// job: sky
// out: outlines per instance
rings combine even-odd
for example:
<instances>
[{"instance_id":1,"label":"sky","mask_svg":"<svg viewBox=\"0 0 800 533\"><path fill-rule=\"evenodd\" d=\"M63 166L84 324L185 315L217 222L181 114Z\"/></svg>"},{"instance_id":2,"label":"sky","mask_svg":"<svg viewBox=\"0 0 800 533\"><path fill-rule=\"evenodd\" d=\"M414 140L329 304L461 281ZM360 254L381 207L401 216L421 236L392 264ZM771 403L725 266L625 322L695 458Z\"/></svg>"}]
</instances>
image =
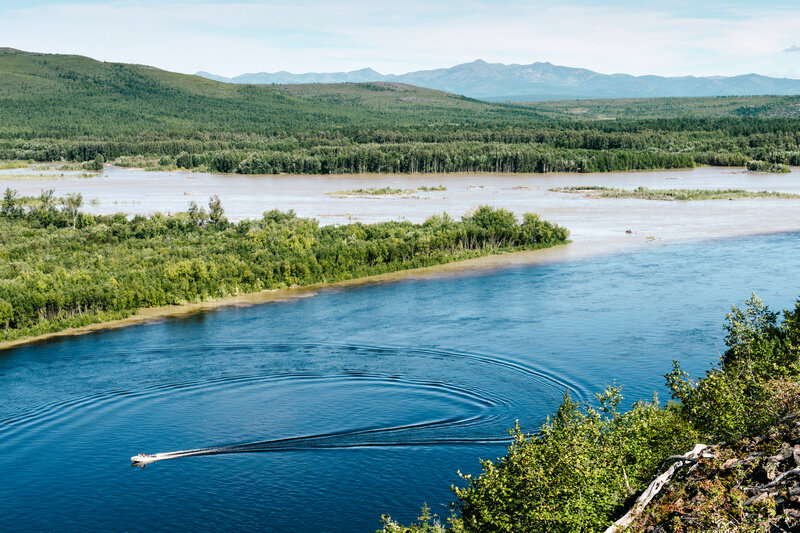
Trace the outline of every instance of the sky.
<instances>
[{"instance_id":1,"label":"sky","mask_svg":"<svg viewBox=\"0 0 800 533\"><path fill-rule=\"evenodd\" d=\"M312 0L276 1L181 0L98 1L92 0L0 0L0 46L39 52L80 54L107 61L145 64L189 74L202 70L226 76L252 72L336 72L370 67L384 74L445 67L481 59L491 62L527 64L539 61L609 73L710 76L755 73L779 77L800 78L800 1L709 1L700 3L681 0L550 1L530 0L342 0L331 2Z\"/></svg>"}]
</instances>

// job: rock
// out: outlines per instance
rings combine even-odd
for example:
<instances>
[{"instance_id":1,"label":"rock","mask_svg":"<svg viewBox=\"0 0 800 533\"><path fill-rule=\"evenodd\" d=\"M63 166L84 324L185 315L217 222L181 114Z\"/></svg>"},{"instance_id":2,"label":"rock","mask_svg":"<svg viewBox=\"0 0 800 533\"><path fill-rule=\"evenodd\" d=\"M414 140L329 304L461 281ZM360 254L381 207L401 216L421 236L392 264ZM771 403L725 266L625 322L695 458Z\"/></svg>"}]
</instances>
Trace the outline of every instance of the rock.
<instances>
[{"instance_id":1,"label":"rock","mask_svg":"<svg viewBox=\"0 0 800 533\"><path fill-rule=\"evenodd\" d=\"M800 484L796 483L795 483L789 488L789 492L788 490L790 496L800 496Z\"/></svg>"},{"instance_id":2,"label":"rock","mask_svg":"<svg viewBox=\"0 0 800 533\"><path fill-rule=\"evenodd\" d=\"M796 445L793 449L793 458L795 465L796 466L800 466L800 445Z\"/></svg>"},{"instance_id":3,"label":"rock","mask_svg":"<svg viewBox=\"0 0 800 533\"><path fill-rule=\"evenodd\" d=\"M772 461L783 462L788 460L793 454L794 450L789 445L789 444L784 442L781 446L776 454L769 459Z\"/></svg>"},{"instance_id":4,"label":"rock","mask_svg":"<svg viewBox=\"0 0 800 533\"><path fill-rule=\"evenodd\" d=\"M727 470L731 468L739 462L740 461L736 458L731 458L726 461L721 465L720 469L723 470Z\"/></svg>"},{"instance_id":5,"label":"rock","mask_svg":"<svg viewBox=\"0 0 800 533\"><path fill-rule=\"evenodd\" d=\"M746 506L751 505L762 502L770 498L774 498L780 495L779 491L770 490L768 491L760 492L744 501L743 505Z\"/></svg>"},{"instance_id":6,"label":"rock","mask_svg":"<svg viewBox=\"0 0 800 533\"><path fill-rule=\"evenodd\" d=\"M771 458L764 464L763 468L767 479L770 481L774 480L777 477L779 468L779 462L773 458Z\"/></svg>"},{"instance_id":7,"label":"rock","mask_svg":"<svg viewBox=\"0 0 800 533\"><path fill-rule=\"evenodd\" d=\"M746 506L752 505L766 500L770 495L766 492L762 492L758 494L749 498L745 501L743 505Z\"/></svg>"}]
</instances>

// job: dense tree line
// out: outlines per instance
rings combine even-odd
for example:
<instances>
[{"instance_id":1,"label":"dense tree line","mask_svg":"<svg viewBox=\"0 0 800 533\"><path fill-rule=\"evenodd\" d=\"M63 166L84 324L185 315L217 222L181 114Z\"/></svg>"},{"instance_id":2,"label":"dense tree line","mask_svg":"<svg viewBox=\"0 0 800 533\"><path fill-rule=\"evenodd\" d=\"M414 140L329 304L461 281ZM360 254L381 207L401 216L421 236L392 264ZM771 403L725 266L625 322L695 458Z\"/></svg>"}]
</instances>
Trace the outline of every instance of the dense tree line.
<instances>
[{"instance_id":1,"label":"dense tree line","mask_svg":"<svg viewBox=\"0 0 800 533\"><path fill-rule=\"evenodd\" d=\"M296 217L292 212L269 211L260 220L227 221L218 198L212 197L207 210L191 203L188 213L127 218L123 215L99 216L82 213L80 194L58 199L48 190L26 208L14 192L7 189L0 208L0 341L129 315L140 308L193 302L282 287L342 280L457 260L507 250L534 249L566 242L568 231L528 213L520 221L508 211L483 207L457 221L446 215L432 217L423 223L395 222L320 227L315 220Z\"/></svg>"},{"instance_id":2,"label":"dense tree line","mask_svg":"<svg viewBox=\"0 0 800 533\"><path fill-rule=\"evenodd\" d=\"M92 162L100 155L107 161L125 165L127 158L134 158L138 165L147 160L160 167L206 170L213 172L252 174L296 173L302 174L357 173L410 173L479 171L492 172L595 172L690 167L700 164L723 166L745 166L749 160L763 161L771 165L800 165L800 122L793 125L781 119L774 119L782 125L771 132L763 132L759 121L750 122L751 128L732 128L736 132L725 132L726 121L692 121L697 130L663 129L639 129L642 123L631 123L626 131L607 130L604 124L564 124L557 128L552 124L526 128L470 128L368 129L351 128L327 131L282 131L267 135L195 132L184 136L174 132L143 134L106 139L57 139L49 138L0 140L0 159L47 161ZM652 121L651 128L666 127L663 121Z\"/></svg>"},{"instance_id":3,"label":"dense tree line","mask_svg":"<svg viewBox=\"0 0 800 533\"><path fill-rule=\"evenodd\" d=\"M638 104L628 112L615 111L615 120L575 120L566 112L554 116L550 104L495 104L398 84L360 84L285 86L232 85L133 65L103 63L75 56L0 53L0 68L5 74L0 90L0 159L93 163L100 154L106 162L155 168L187 168L214 172L318 174L372 172L593 172L688 167L698 164L741 166L752 160L773 164L800 165L800 119L779 115L780 109L796 110L797 97L745 97L735 100L748 110L737 112L730 99L659 99ZM584 105L624 108L625 103L588 103ZM566 102L554 104L569 109L579 104Z\"/></svg>"},{"instance_id":4,"label":"dense tree line","mask_svg":"<svg viewBox=\"0 0 800 533\"><path fill-rule=\"evenodd\" d=\"M674 401L662 407L657 400L636 402L628 412L620 412L621 388L613 384L597 396L594 405L581 406L566 394L562 405L536 433L530 435L517 426L511 432L513 440L505 456L495 461L484 461L480 476L462 476L467 485L455 488L454 512L445 526L433 518L425 507L419 522L406 528L384 516L385 533L490 532L546 531L551 532L603 531L628 510L633 496L644 489L665 467L665 459L673 455L681 455L698 443L762 443L765 464L776 448L768 448L768 435L793 434L792 444L797 444L795 425L800 409L800 302L781 314L771 311L754 295L742 309L734 306L726 322L726 347L718 363L700 379L693 379L675 363L672 371L665 376ZM777 499L788 492L777 487L760 505L745 506L747 488L736 484L735 473L721 468L736 493L719 494L721 484L709 479L698 491L699 500L718 502L716 508L697 509L697 514L708 517L711 521L678 531L787 531L792 529L770 527ZM660 509L662 520L670 524L670 509ZM791 455L791 445L783 444Z\"/></svg>"}]
</instances>

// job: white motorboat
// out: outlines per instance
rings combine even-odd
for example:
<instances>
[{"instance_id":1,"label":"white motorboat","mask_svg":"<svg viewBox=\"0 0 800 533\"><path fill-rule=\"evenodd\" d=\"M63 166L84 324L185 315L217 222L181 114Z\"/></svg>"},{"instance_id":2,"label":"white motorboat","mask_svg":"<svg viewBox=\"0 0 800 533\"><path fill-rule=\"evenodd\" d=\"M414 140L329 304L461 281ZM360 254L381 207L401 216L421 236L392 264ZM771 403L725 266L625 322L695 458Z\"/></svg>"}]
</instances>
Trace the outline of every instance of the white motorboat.
<instances>
[{"instance_id":1,"label":"white motorboat","mask_svg":"<svg viewBox=\"0 0 800 533\"><path fill-rule=\"evenodd\" d=\"M146 464L154 462L160 459L157 454L153 454L149 455L142 453L131 457L131 461L136 464Z\"/></svg>"}]
</instances>

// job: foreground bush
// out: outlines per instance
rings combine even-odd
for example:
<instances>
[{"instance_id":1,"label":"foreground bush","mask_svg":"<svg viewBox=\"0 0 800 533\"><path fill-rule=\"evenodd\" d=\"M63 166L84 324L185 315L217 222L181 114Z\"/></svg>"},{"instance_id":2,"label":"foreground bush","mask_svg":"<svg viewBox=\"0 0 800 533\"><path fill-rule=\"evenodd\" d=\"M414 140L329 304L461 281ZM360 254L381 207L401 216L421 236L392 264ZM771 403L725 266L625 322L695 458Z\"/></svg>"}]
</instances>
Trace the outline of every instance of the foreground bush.
<instances>
[{"instance_id":1,"label":"foreground bush","mask_svg":"<svg viewBox=\"0 0 800 533\"><path fill-rule=\"evenodd\" d=\"M684 452L698 442L748 442L776 432L788 419L797 418L800 405L798 378L800 371L800 300L793 310L783 311L783 323L778 323L779 314L770 310L754 295L742 310L734 306L727 318L726 350L718 365L700 379L693 380L676 364L666 378L675 401L661 408L656 400L636 403L624 414L616 409L622 399L619 388L613 385L597 396L597 406L579 406L567 394L558 410L536 434L524 434L518 426L512 431L513 441L506 456L494 461L485 461L479 477L462 476L469 485L453 488L456 498L447 530L455 532L602 531L627 510L635 494L641 491L660 470L666 457ZM424 520L403 530L384 527L385 531L424 531L433 524L425 513ZM385 523L399 528L387 517Z\"/></svg>"}]
</instances>

